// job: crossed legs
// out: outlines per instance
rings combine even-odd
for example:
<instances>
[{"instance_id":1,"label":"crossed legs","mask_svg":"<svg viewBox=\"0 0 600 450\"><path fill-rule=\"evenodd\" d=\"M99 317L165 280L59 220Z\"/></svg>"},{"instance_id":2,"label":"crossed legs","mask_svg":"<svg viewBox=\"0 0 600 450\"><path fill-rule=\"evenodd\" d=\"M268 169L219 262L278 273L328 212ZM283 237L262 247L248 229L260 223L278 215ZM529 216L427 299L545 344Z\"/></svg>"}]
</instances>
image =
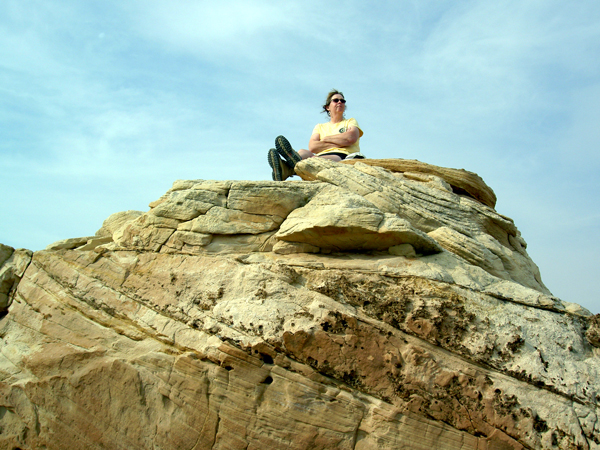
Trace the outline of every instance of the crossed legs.
<instances>
[{"instance_id":1,"label":"crossed legs","mask_svg":"<svg viewBox=\"0 0 600 450\"><path fill-rule=\"evenodd\" d=\"M296 152L284 136L278 136L275 141L276 148L268 151L268 162L272 169L272 178L276 181L282 181L295 174L294 169L295 165L301 160L318 156L336 162L343 160L340 156L332 154L321 156L313 153L308 150L302 149Z\"/></svg>"}]
</instances>

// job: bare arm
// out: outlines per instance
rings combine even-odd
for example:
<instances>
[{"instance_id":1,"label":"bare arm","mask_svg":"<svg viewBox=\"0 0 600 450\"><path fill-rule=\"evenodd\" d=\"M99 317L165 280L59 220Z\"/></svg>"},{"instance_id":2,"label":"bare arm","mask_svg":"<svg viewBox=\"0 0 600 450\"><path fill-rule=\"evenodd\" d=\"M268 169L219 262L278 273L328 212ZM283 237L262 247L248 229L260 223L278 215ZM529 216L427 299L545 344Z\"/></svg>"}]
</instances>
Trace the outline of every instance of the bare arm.
<instances>
[{"instance_id":1,"label":"bare arm","mask_svg":"<svg viewBox=\"0 0 600 450\"><path fill-rule=\"evenodd\" d=\"M360 133L358 127L350 127L349 130L343 133L325 137L326 138L321 139L318 133L312 135L309 141L309 150L314 153L318 153L333 148L342 148L347 147L353 144L358 140Z\"/></svg>"},{"instance_id":2,"label":"bare arm","mask_svg":"<svg viewBox=\"0 0 600 450\"><path fill-rule=\"evenodd\" d=\"M336 146L327 142L321 141L320 136L317 132L310 137L308 148L310 152L317 154L323 151L327 150L331 148L336 148Z\"/></svg>"}]
</instances>

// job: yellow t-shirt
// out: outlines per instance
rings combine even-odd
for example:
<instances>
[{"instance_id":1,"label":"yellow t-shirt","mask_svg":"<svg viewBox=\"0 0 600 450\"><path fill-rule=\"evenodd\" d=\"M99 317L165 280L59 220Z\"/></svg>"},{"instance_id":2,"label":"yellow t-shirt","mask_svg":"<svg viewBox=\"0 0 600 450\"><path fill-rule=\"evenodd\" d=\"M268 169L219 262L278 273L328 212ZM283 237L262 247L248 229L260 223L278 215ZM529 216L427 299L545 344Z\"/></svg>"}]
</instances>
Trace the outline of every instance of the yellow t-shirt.
<instances>
[{"instance_id":1,"label":"yellow t-shirt","mask_svg":"<svg viewBox=\"0 0 600 450\"><path fill-rule=\"evenodd\" d=\"M343 133L347 131L351 127L356 127L359 131L359 138L355 143L350 146L342 148L334 148L323 151L318 155L323 155L332 152L348 154L360 152L359 143L360 138L363 134L363 132L354 118L345 119L335 124L330 122L317 124L313 130L312 135L319 134L321 140L325 137Z\"/></svg>"}]
</instances>

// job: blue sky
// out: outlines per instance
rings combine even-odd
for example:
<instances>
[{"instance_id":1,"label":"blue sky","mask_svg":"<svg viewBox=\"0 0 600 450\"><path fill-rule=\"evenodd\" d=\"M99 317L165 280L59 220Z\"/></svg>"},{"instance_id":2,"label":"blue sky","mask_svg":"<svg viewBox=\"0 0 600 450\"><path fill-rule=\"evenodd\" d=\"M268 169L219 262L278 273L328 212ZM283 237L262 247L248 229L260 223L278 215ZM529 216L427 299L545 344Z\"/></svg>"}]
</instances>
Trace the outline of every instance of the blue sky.
<instances>
[{"instance_id":1,"label":"blue sky","mask_svg":"<svg viewBox=\"0 0 600 450\"><path fill-rule=\"evenodd\" d=\"M106 0L3 0L0 4L0 156L2 204L0 243L37 250L59 239L93 235L111 213L133 209L147 211L148 203L160 197L176 179L270 180L266 154L278 134L285 134L295 147L305 147L315 123L327 121L319 109L329 88L343 90L348 101L348 116L356 118L365 132L360 147L368 157L415 159L437 165L477 172L498 195L497 211L513 219L528 244L528 252L540 268L544 282L556 296L600 313L600 295L593 285L600 276L600 150L600 4L597 0L441 1L318 2L311 0L266 1Z\"/></svg>"}]
</instances>

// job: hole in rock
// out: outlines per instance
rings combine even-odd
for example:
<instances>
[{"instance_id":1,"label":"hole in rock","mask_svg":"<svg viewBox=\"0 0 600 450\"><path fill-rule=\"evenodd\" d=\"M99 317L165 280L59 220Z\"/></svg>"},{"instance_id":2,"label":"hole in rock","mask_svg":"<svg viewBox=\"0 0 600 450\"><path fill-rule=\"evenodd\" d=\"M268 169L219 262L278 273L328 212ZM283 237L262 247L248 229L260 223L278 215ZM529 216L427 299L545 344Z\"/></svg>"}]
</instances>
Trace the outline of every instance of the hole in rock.
<instances>
[{"instance_id":1,"label":"hole in rock","mask_svg":"<svg viewBox=\"0 0 600 450\"><path fill-rule=\"evenodd\" d=\"M269 364L273 364L273 358L269 355L265 354L261 354L261 359L262 359L264 363Z\"/></svg>"}]
</instances>

